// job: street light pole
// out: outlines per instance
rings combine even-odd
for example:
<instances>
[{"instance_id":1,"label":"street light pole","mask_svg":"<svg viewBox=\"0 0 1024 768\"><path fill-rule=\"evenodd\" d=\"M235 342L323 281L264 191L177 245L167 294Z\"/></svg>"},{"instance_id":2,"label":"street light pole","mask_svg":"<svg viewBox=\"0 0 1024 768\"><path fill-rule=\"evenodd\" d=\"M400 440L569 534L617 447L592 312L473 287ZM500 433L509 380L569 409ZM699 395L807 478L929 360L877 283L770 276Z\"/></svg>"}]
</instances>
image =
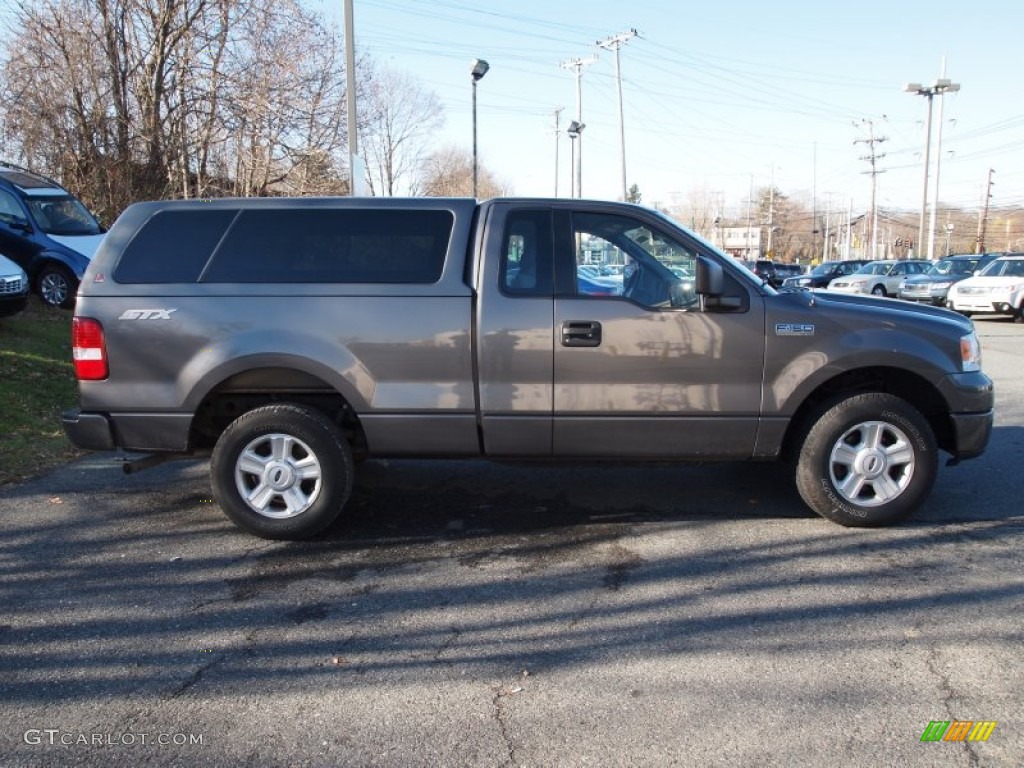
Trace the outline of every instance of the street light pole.
<instances>
[{"instance_id":1,"label":"street light pole","mask_svg":"<svg viewBox=\"0 0 1024 768\"><path fill-rule=\"evenodd\" d=\"M927 97L928 104L927 109L925 149L924 158L924 176L922 202L919 225L919 233L915 253L919 254L925 239L925 223L928 205L928 186L930 163L930 151L933 99L935 95L941 95L947 92L957 92L960 88L960 84L954 83L944 77L935 80L931 86L924 86L918 83L909 83L904 86L904 91L910 93ZM929 244L929 253L927 257L931 258L934 242L933 237Z\"/></svg>"},{"instance_id":2,"label":"street light pole","mask_svg":"<svg viewBox=\"0 0 1024 768\"><path fill-rule=\"evenodd\" d=\"M476 198L478 194L478 156L477 133L477 82L489 71L489 65L485 60L479 59L475 59L471 68L472 88L472 123L473 135L472 139L473 165L472 181L473 189L473 197Z\"/></svg>"},{"instance_id":3,"label":"street light pole","mask_svg":"<svg viewBox=\"0 0 1024 768\"><path fill-rule=\"evenodd\" d=\"M569 138L578 139L574 143L575 160L574 164L576 172L574 197L581 197L582 141L581 133L584 126L582 119L582 90L581 81L583 69L597 61L597 56L586 59L578 58L566 62L562 62L561 67L573 71L575 77L576 95L576 119L574 123L579 127L574 137L571 131L572 127L570 126Z\"/></svg>"},{"instance_id":4,"label":"street light pole","mask_svg":"<svg viewBox=\"0 0 1024 768\"><path fill-rule=\"evenodd\" d=\"M579 146L583 129L586 125L574 120L568 125L567 132L570 138L572 147L572 157L574 169L574 175L571 196L575 198L581 197L581 152Z\"/></svg>"}]
</instances>

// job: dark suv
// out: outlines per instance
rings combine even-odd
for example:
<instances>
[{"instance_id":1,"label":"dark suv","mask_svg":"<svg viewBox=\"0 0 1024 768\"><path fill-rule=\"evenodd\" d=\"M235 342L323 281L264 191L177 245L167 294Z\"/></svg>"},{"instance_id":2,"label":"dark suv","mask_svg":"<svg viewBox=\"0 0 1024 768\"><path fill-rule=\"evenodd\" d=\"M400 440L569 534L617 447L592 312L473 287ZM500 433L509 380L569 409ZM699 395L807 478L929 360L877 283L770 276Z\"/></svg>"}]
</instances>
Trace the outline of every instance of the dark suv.
<instances>
[{"instance_id":1,"label":"dark suv","mask_svg":"<svg viewBox=\"0 0 1024 768\"><path fill-rule=\"evenodd\" d=\"M787 278L781 283L784 288L804 288L809 289L826 288L832 279L851 274L870 261L866 259L851 259L842 261L828 262L823 262L814 267L809 273Z\"/></svg>"},{"instance_id":2,"label":"dark suv","mask_svg":"<svg viewBox=\"0 0 1024 768\"><path fill-rule=\"evenodd\" d=\"M45 303L52 306L73 307L78 283L103 237L103 229L84 204L56 182L19 166L0 161L0 252L22 267Z\"/></svg>"}]
</instances>

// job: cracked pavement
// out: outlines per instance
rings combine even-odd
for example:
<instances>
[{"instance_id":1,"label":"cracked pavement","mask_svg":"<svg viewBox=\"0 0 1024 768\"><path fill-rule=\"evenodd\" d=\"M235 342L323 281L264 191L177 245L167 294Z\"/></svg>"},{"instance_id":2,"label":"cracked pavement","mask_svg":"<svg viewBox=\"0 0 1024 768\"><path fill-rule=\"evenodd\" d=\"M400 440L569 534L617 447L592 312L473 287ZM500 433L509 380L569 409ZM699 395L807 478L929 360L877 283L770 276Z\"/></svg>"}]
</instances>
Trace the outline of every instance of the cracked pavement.
<instances>
[{"instance_id":1,"label":"cracked pavement","mask_svg":"<svg viewBox=\"0 0 1024 768\"><path fill-rule=\"evenodd\" d=\"M886 530L846 530L806 513L790 482L772 465L529 468L467 462L368 462L360 465L347 519L311 543L266 542L236 531L209 499L204 462L176 463L125 478L110 455L96 455L0 493L0 759L4 766L255 766L768 765L1021 766L1024 759L1024 582L1019 457L1024 444L1024 391L1017 325L979 321L987 369L999 387L997 428L985 457L940 471L935 493L913 522ZM987 743L920 743L930 720L998 720Z\"/></svg>"}]
</instances>

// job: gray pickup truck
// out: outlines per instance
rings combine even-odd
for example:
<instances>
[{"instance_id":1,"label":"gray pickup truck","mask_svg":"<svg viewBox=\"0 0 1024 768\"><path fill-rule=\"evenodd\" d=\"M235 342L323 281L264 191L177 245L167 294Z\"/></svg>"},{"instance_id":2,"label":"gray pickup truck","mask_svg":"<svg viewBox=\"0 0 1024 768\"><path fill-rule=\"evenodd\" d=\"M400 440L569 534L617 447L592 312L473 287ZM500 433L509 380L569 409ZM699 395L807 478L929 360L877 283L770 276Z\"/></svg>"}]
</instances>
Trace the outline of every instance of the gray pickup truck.
<instances>
[{"instance_id":1,"label":"gray pickup truck","mask_svg":"<svg viewBox=\"0 0 1024 768\"><path fill-rule=\"evenodd\" d=\"M476 457L500 460L656 462L777 459L794 472L800 495L815 512L845 526L876 526L903 519L922 503L934 485L940 448L957 461L983 452L993 423L993 385L981 369L979 344L970 321L949 311L892 300L802 291L778 292L707 243L655 211L621 203L533 199L352 199L339 198L145 202L128 208L107 235L81 283L73 325L73 351L82 407L63 414L66 433L81 448L152 453L125 466L129 471L166 458L212 451L210 472L215 499L234 523L259 536L286 540L313 536L339 517L352 491L354 461L368 457Z\"/></svg>"}]
</instances>

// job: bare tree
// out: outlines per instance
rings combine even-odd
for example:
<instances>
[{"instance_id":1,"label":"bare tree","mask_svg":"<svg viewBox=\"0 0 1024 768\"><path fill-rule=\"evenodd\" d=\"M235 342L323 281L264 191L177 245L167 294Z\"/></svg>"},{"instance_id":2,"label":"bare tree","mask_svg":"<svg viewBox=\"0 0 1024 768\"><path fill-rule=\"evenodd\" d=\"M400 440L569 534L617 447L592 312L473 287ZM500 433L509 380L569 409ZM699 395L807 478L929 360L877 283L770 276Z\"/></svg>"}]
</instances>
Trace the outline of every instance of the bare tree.
<instances>
[{"instance_id":1,"label":"bare tree","mask_svg":"<svg viewBox=\"0 0 1024 768\"><path fill-rule=\"evenodd\" d=\"M669 209L673 217L692 230L706 237L710 237L715 218L719 215L719 204L718 195L706 186L689 190L684 201L672 205Z\"/></svg>"},{"instance_id":2,"label":"bare tree","mask_svg":"<svg viewBox=\"0 0 1024 768\"><path fill-rule=\"evenodd\" d=\"M362 130L360 142L367 168L367 181L372 195L394 196L398 191L410 192L413 184L412 178L423 162L427 146L433 134L443 126L445 120L441 104L435 93L425 90L411 75L384 68L374 73L364 105L367 123Z\"/></svg>"},{"instance_id":3,"label":"bare tree","mask_svg":"<svg viewBox=\"0 0 1024 768\"><path fill-rule=\"evenodd\" d=\"M345 162L345 79L337 34L299 0L21 0L8 17L6 59L0 63L0 134L4 155L61 178L108 220L134 200L169 196L335 193L341 189Z\"/></svg>"},{"instance_id":4,"label":"bare tree","mask_svg":"<svg viewBox=\"0 0 1024 768\"><path fill-rule=\"evenodd\" d=\"M451 146L446 146L428 156L422 163L414 192L425 196L448 197L467 197L473 195L473 183L472 178L473 164L471 154L461 149ZM478 196L482 199L509 195L511 191L508 185L501 182L487 169L481 166L478 169Z\"/></svg>"},{"instance_id":5,"label":"bare tree","mask_svg":"<svg viewBox=\"0 0 1024 768\"><path fill-rule=\"evenodd\" d=\"M231 171L235 195L300 194L311 192L309 169L327 157L341 152L345 142L345 104L343 58L335 37L295 0L259 0L236 26L235 51L228 80L231 85L223 106L229 148L236 164Z\"/></svg>"}]
</instances>

